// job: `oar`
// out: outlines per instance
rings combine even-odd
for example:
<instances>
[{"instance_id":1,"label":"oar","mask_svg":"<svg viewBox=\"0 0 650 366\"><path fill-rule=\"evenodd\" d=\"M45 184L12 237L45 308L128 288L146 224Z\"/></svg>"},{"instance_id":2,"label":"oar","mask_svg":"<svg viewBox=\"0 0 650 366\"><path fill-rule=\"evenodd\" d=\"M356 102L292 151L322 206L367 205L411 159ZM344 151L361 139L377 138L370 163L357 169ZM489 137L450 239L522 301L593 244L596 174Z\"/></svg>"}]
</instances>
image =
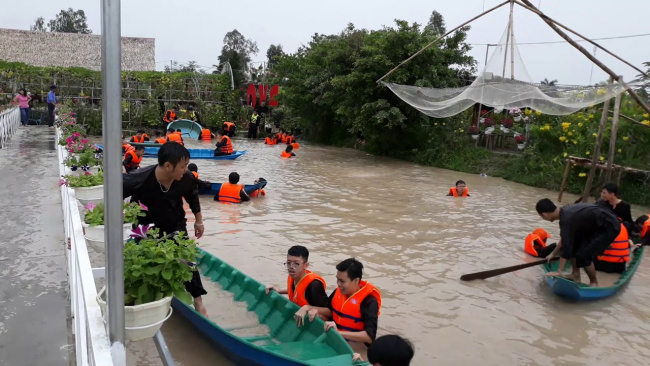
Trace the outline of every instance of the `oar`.
<instances>
[{"instance_id":1,"label":"oar","mask_svg":"<svg viewBox=\"0 0 650 366\"><path fill-rule=\"evenodd\" d=\"M497 269L463 275L459 278L464 281L471 281L477 279L485 279L503 274L538 265L559 260L559 257L554 257L549 260L545 259L529 263L522 264L503 268Z\"/></svg>"}]
</instances>

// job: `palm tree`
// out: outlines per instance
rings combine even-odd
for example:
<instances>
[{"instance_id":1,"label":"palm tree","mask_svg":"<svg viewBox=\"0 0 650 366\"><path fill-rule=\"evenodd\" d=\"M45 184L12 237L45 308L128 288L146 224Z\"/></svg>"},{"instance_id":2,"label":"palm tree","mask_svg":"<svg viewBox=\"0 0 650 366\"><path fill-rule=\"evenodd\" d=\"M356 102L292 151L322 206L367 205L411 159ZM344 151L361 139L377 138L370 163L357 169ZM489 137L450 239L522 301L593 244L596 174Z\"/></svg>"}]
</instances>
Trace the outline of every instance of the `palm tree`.
<instances>
[{"instance_id":1,"label":"palm tree","mask_svg":"<svg viewBox=\"0 0 650 366\"><path fill-rule=\"evenodd\" d=\"M542 85L551 86L555 86L557 84L558 80L554 79L550 81L546 78L541 82Z\"/></svg>"}]
</instances>

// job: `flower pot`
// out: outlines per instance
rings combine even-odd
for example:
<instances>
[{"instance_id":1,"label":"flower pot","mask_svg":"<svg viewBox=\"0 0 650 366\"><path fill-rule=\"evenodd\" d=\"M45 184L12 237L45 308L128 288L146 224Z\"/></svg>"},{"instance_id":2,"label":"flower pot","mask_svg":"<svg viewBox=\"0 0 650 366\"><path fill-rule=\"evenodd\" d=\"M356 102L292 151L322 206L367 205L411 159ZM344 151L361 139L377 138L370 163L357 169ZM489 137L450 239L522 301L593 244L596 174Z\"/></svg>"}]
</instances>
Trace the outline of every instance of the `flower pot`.
<instances>
[{"instance_id":1,"label":"flower pot","mask_svg":"<svg viewBox=\"0 0 650 366\"><path fill-rule=\"evenodd\" d=\"M479 134L473 134L471 135L473 140L477 140L479 138Z\"/></svg>"},{"instance_id":2,"label":"flower pot","mask_svg":"<svg viewBox=\"0 0 650 366\"><path fill-rule=\"evenodd\" d=\"M131 341L138 341L153 337L156 333L161 328L163 323L171 316L172 312L171 304L172 296L153 302L134 306L124 306L125 328L126 337ZM104 286L97 295L97 299L105 319L107 314L106 303L104 299L106 287Z\"/></svg>"},{"instance_id":3,"label":"flower pot","mask_svg":"<svg viewBox=\"0 0 650 366\"><path fill-rule=\"evenodd\" d=\"M509 133L510 131L510 129L502 125L501 124L500 129L501 131L505 133Z\"/></svg>"},{"instance_id":4,"label":"flower pot","mask_svg":"<svg viewBox=\"0 0 650 366\"><path fill-rule=\"evenodd\" d=\"M489 127L483 132L487 135L491 135L494 130L494 127Z\"/></svg>"},{"instance_id":5,"label":"flower pot","mask_svg":"<svg viewBox=\"0 0 650 366\"><path fill-rule=\"evenodd\" d=\"M522 116L521 115L517 115L513 117L513 120L517 122L518 122L522 120Z\"/></svg>"},{"instance_id":6,"label":"flower pot","mask_svg":"<svg viewBox=\"0 0 650 366\"><path fill-rule=\"evenodd\" d=\"M519 150L523 150L525 147L525 143L520 143L522 144L517 144L517 146Z\"/></svg>"},{"instance_id":7,"label":"flower pot","mask_svg":"<svg viewBox=\"0 0 650 366\"><path fill-rule=\"evenodd\" d=\"M88 169L88 172L93 175L96 174L99 172L100 168L99 166L93 166ZM83 175L87 172L84 172L81 168L77 168L77 170L71 173L78 175L76 176L79 176Z\"/></svg>"},{"instance_id":8,"label":"flower pot","mask_svg":"<svg viewBox=\"0 0 650 366\"><path fill-rule=\"evenodd\" d=\"M479 123L482 124L485 122L485 118L479 118Z\"/></svg>"},{"instance_id":9,"label":"flower pot","mask_svg":"<svg viewBox=\"0 0 650 366\"><path fill-rule=\"evenodd\" d=\"M101 225L91 226L82 221L82 225L84 229L84 236L88 244L96 251L100 253L104 253L105 249L104 240L104 232L105 226ZM132 225L130 224L123 224L123 238L125 243L129 239Z\"/></svg>"},{"instance_id":10,"label":"flower pot","mask_svg":"<svg viewBox=\"0 0 650 366\"><path fill-rule=\"evenodd\" d=\"M74 187L75 195L76 197L84 206L89 203L98 203L103 201L103 185L97 185L99 186L83 187Z\"/></svg>"}]
</instances>

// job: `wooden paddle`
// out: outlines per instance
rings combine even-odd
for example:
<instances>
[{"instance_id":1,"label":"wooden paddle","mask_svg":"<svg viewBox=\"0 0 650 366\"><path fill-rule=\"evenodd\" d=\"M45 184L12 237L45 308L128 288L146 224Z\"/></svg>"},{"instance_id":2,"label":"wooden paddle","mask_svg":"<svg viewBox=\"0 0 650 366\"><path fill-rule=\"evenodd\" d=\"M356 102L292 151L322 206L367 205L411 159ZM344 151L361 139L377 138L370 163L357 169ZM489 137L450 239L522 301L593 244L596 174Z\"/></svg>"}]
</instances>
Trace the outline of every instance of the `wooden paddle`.
<instances>
[{"instance_id":1,"label":"wooden paddle","mask_svg":"<svg viewBox=\"0 0 650 366\"><path fill-rule=\"evenodd\" d=\"M503 268L497 269L463 275L459 278L464 281L471 281L477 279L485 279L503 274L538 265L559 260L559 257L554 257L549 260L545 259L529 263L522 264Z\"/></svg>"}]
</instances>

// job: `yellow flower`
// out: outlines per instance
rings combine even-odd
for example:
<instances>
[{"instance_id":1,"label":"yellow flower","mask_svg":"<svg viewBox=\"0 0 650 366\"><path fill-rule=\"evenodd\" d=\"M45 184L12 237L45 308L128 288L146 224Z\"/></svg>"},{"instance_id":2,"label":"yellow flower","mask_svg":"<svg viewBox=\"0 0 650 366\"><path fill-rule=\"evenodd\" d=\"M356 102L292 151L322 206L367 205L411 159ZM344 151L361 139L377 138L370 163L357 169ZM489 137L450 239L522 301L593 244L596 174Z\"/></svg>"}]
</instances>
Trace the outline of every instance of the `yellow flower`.
<instances>
[{"instance_id":1,"label":"yellow flower","mask_svg":"<svg viewBox=\"0 0 650 366\"><path fill-rule=\"evenodd\" d=\"M593 119L594 117L594 115L593 114L589 114L588 117L589 119Z\"/></svg>"},{"instance_id":2,"label":"yellow flower","mask_svg":"<svg viewBox=\"0 0 650 366\"><path fill-rule=\"evenodd\" d=\"M599 135L597 133L593 133L592 135L593 137L597 137Z\"/></svg>"},{"instance_id":3,"label":"yellow flower","mask_svg":"<svg viewBox=\"0 0 650 366\"><path fill-rule=\"evenodd\" d=\"M574 145L578 143L577 142L576 140L572 140L572 141Z\"/></svg>"},{"instance_id":4,"label":"yellow flower","mask_svg":"<svg viewBox=\"0 0 650 366\"><path fill-rule=\"evenodd\" d=\"M447 124L446 123L442 123L443 126Z\"/></svg>"},{"instance_id":5,"label":"yellow flower","mask_svg":"<svg viewBox=\"0 0 650 366\"><path fill-rule=\"evenodd\" d=\"M617 151L620 153L622 152L622 149L619 148Z\"/></svg>"},{"instance_id":6,"label":"yellow flower","mask_svg":"<svg viewBox=\"0 0 650 366\"><path fill-rule=\"evenodd\" d=\"M572 136L572 132L568 132L567 134L568 136Z\"/></svg>"},{"instance_id":7,"label":"yellow flower","mask_svg":"<svg viewBox=\"0 0 650 366\"><path fill-rule=\"evenodd\" d=\"M590 155L590 151L586 151L586 155Z\"/></svg>"},{"instance_id":8,"label":"yellow flower","mask_svg":"<svg viewBox=\"0 0 650 366\"><path fill-rule=\"evenodd\" d=\"M565 152L563 155L563 157L567 157L568 154Z\"/></svg>"},{"instance_id":9,"label":"yellow flower","mask_svg":"<svg viewBox=\"0 0 650 366\"><path fill-rule=\"evenodd\" d=\"M530 115L532 114L532 110L528 109L526 110L525 110L524 114L526 115Z\"/></svg>"},{"instance_id":10,"label":"yellow flower","mask_svg":"<svg viewBox=\"0 0 650 366\"><path fill-rule=\"evenodd\" d=\"M650 117L650 114L646 113L642 116L646 118Z\"/></svg>"},{"instance_id":11,"label":"yellow flower","mask_svg":"<svg viewBox=\"0 0 650 366\"><path fill-rule=\"evenodd\" d=\"M581 122L579 123L578 124L579 127L583 127L584 124Z\"/></svg>"},{"instance_id":12,"label":"yellow flower","mask_svg":"<svg viewBox=\"0 0 650 366\"><path fill-rule=\"evenodd\" d=\"M585 173L579 173L579 177L584 177L588 174Z\"/></svg>"},{"instance_id":13,"label":"yellow flower","mask_svg":"<svg viewBox=\"0 0 650 366\"><path fill-rule=\"evenodd\" d=\"M642 124L646 125L650 125L650 121L649 120L645 120L641 122Z\"/></svg>"},{"instance_id":14,"label":"yellow flower","mask_svg":"<svg viewBox=\"0 0 650 366\"><path fill-rule=\"evenodd\" d=\"M567 140L568 139L564 136L560 136L562 137L559 137L559 140L563 142Z\"/></svg>"},{"instance_id":15,"label":"yellow flower","mask_svg":"<svg viewBox=\"0 0 650 366\"><path fill-rule=\"evenodd\" d=\"M601 155L599 158L600 161L603 161L604 159L603 155L602 157Z\"/></svg>"},{"instance_id":16,"label":"yellow flower","mask_svg":"<svg viewBox=\"0 0 650 366\"><path fill-rule=\"evenodd\" d=\"M622 139L624 141L626 141L630 138L628 136L624 136Z\"/></svg>"},{"instance_id":17,"label":"yellow flower","mask_svg":"<svg viewBox=\"0 0 650 366\"><path fill-rule=\"evenodd\" d=\"M545 130L550 130L551 126L548 124L544 124L546 125L542 128Z\"/></svg>"},{"instance_id":18,"label":"yellow flower","mask_svg":"<svg viewBox=\"0 0 650 366\"><path fill-rule=\"evenodd\" d=\"M535 111L535 114L539 116L539 115L543 114L539 111Z\"/></svg>"},{"instance_id":19,"label":"yellow flower","mask_svg":"<svg viewBox=\"0 0 650 366\"><path fill-rule=\"evenodd\" d=\"M571 125L571 123L567 122L563 122L562 124L562 128L565 130L569 128Z\"/></svg>"},{"instance_id":20,"label":"yellow flower","mask_svg":"<svg viewBox=\"0 0 650 366\"><path fill-rule=\"evenodd\" d=\"M437 122L433 124L436 126L439 124Z\"/></svg>"}]
</instances>

